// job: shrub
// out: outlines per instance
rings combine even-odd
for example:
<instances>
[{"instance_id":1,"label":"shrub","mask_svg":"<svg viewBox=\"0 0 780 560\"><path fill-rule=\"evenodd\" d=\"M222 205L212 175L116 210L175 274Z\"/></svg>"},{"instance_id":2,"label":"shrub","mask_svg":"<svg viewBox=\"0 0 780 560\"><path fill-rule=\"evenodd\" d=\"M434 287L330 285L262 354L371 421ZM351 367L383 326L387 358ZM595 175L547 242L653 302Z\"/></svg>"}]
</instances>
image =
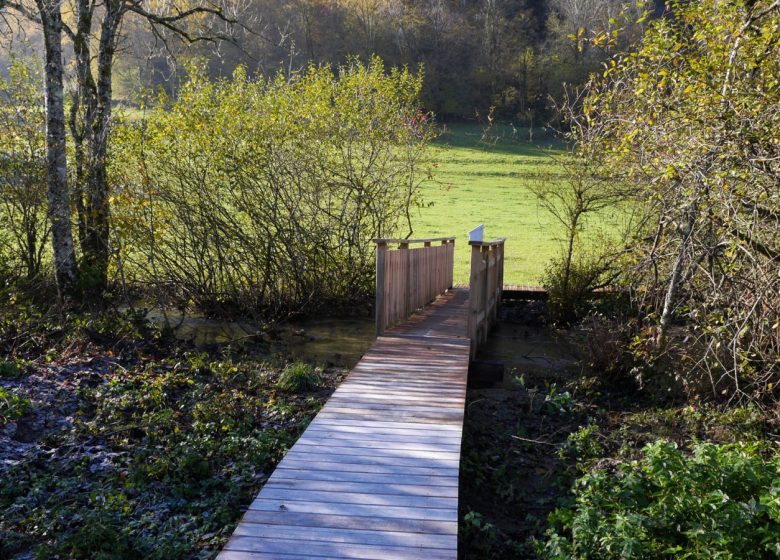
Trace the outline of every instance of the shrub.
<instances>
[{"instance_id":1,"label":"shrub","mask_svg":"<svg viewBox=\"0 0 780 560\"><path fill-rule=\"evenodd\" d=\"M539 548L540 555L550 560L597 558L606 559L673 558L677 559L742 558L776 558L780 552L780 454L765 460L756 444L697 444L689 457L668 441L660 441L645 447L643 460L621 465L616 475L602 470L585 475L575 483L573 505L555 511L551 516L547 542Z\"/></svg>"},{"instance_id":2,"label":"shrub","mask_svg":"<svg viewBox=\"0 0 780 560\"><path fill-rule=\"evenodd\" d=\"M321 383L321 378L319 372L314 368L308 364L301 362L294 362L285 367L277 382L277 387L285 391L294 392L301 392L315 389L319 387Z\"/></svg>"},{"instance_id":3,"label":"shrub","mask_svg":"<svg viewBox=\"0 0 780 560\"><path fill-rule=\"evenodd\" d=\"M46 251L50 227L47 214L44 119L45 115L40 70L17 59L13 59L6 76L0 76L0 274L12 280L25 279L29 282L44 272L46 261Z\"/></svg>"},{"instance_id":4,"label":"shrub","mask_svg":"<svg viewBox=\"0 0 780 560\"><path fill-rule=\"evenodd\" d=\"M373 237L400 235L409 209L418 199L420 182L428 176L423 171L423 152L433 132L428 117L418 111L417 101L423 76L402 70L387 71L376 58L368 66L354 62L338 69L312 67L303 74L266 80L250 78L240 68L231 80L210 81L196 70L174 100L162 99L147 119L118 127L114 136L113 182L116 186L113 220L127 277L155 284L157 296L217 313L234 309L271 315L320 303L353 301L372 293L374 268Z\"/></svg>"},{"instance_id":5,"label":"shrub","mask_svg":"<svg viewBox=\"0 0 780 560\"><path fill-rule=\"evenodd\" d=\"M565 255L552 259L546 268L543 283L548 295L548 312L552 321L567 324L586 314L595 289L603 287L605 278L608 274L611 266L611 260L602 255L589 255L585 251L575 254Z\"/></svg>"}]
</instances>

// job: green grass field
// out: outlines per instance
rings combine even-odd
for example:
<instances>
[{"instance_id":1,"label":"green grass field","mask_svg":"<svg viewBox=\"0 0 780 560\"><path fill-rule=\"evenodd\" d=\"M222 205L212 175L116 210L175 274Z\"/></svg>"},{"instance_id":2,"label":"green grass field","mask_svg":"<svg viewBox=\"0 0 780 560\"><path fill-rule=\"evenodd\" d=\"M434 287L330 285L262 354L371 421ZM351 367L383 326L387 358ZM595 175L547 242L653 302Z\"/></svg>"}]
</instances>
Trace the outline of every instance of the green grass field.
<instances>
[{"instance_id":1,"label":"green grass field","mask_svg":"<svg viewBox=\"0 0 780 560\"><path fill-rule=\"evenodd\" d=\"M540 284L542 274L550 258L557 254L562 230L539 204L530 188L534 182L560 180L564 173L554 158L562 154L562 145L547 137L528 143L526 130L518 130L518 135L513 135L509 126L493 127L490 140L482 141L483 128L475 124L447 125L446 131L434 144L431 157L435 165L435 180L427 183L423 190L424 201L433 205L415 211L413 215L414 238L457 235L456 246L455 281L468 283L470 253L467 244L467 231L484 222L486 238L506 237L505 283L520 284Z\"/></svg>"}]
</instances>

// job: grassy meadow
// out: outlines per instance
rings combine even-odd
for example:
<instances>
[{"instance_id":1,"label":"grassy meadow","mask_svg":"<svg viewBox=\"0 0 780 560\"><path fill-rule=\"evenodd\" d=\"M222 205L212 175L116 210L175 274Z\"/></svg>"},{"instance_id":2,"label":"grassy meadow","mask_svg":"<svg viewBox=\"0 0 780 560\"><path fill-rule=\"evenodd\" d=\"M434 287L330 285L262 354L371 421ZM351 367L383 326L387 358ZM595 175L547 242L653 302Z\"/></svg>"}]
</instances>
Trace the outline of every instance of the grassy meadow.
<instances>
[{"instance_id":1,"label":"grassy meadow","mask_svg":"<svg viewBox=\"0 0 780 560\"><path fill-rule=\"evenodd\" d=\"M475 124L448 124L430 152L435 174L434 180L426 183L423 189L425 206L413 212L414 237L457 235L456 246L455 281L468 283L470 254L467 244L467 231L484 222L486 238L507 237L505 283L524 284L540 284L545 265L559 250L561 230L552 216L540 207L531 189L534 182L560 180L563 173L555 158L562 155L562 145L550 137L537 134L533 142L529 142L527 129L518 129L515 134L510 125L494 126L484 140L482 126Z\"/></svg>"}]
</instances>

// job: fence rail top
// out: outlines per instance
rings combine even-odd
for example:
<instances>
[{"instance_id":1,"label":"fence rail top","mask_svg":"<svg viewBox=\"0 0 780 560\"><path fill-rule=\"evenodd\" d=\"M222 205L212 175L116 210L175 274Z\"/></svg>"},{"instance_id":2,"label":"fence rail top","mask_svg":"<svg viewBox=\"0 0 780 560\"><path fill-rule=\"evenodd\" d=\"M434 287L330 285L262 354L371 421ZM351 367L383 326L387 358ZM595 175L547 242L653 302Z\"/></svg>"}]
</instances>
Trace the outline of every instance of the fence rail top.
<instances>
[{"instance_id":1,"label":"fence rail top","mask_svg":"<svg viewBox=\"0 0 780 560\"><path fill-rule=\"evenodd\" d=\"M502 245L506 242L506 238L498 238L496 239L487 241L483 241L477 240L467 242L471 246L481 246L481 247Z\"/></svg>"},{"instance_id":2,"label":"fence rail top","mask_svg":"<svg viewBox=\"0 0 780 560\"><path fill-rule=\"evenodd\" d=\"M436 242L454 242L456 238L454 236L452 237L424 238L422 239L401 239L383 238L373 239L374 243L379 244L412 244Z\"/></svg>"}]
</instances>

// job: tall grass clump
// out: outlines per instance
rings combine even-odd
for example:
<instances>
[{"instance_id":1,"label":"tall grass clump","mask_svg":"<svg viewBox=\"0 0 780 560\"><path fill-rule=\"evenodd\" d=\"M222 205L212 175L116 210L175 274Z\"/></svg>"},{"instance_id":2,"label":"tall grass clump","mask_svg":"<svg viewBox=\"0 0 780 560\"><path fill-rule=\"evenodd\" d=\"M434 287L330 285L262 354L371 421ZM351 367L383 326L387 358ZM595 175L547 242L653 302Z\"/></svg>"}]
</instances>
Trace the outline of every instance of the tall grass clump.
<instances>
[{"instance_id":1,"label":"tall grass clump","mask_svg":"<svg viewBox=\"0 0 780 560\"><path fill-rule=\"evenodd\" d=\"M276 385L280 389L290 392L301 392L316 389L321 386L322 380L319 371L310 365L299 361L287 365L280 375Z\"/></svg>"}]
</instances>

